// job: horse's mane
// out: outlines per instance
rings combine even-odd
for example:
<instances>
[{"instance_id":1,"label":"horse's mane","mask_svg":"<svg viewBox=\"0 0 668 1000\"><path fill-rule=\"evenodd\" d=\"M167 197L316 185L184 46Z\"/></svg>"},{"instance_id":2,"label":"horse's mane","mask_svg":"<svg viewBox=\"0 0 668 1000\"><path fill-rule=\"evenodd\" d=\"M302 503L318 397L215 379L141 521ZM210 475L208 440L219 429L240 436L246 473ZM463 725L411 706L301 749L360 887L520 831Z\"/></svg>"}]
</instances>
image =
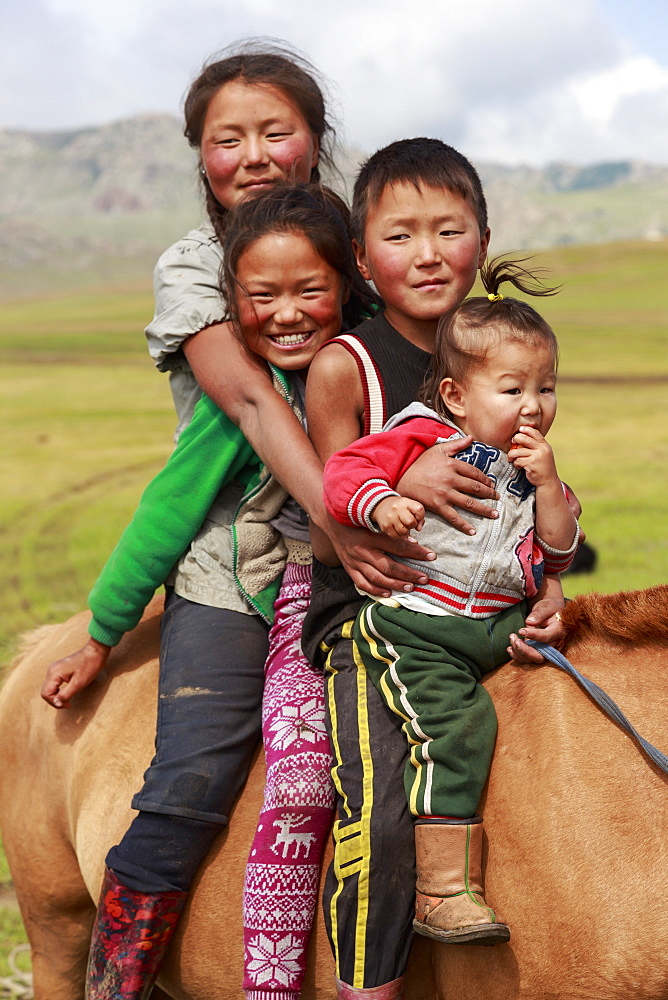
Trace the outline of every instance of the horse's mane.
<instances>
[{"instance_id":1,"label":"horse's mane","mask_svg":"<svg viewBox=\"0 0 668 1000\"><path fill-rule=\"evenodd\" d=\"M601 639L622 645L648 646L653 645L668 645L668 585L661 585L640 591L622 592L606 595L595 593L580 595L566 604L561 616L567 631L566 643L588 637Z\"/></svg>"},{"instance_id":2,"label":"horse's mane","mask_svg":"<svg viewBox=\"0 0 668 1000\"><path fill-rule=\"evenodd\" d=\"M11 660L0 667L0 687L10 674L24 659L37 646L51 633L60 626L51 624L41 626L29 632L22 635L16 640L17 644L12 651Z\"/></svg>"},{"instance_id":3,"label":"horse's mane","mask_svg":"<svg viewBox=\"0 0 668 1000\"><path fill-rule=\"evenodd\" d=\"M23 658L28 655L46 638L60 629L59 624L42 625L20 636L18 649L11 663L11 669L14 669Z\"/></svg>"}]
</instances>

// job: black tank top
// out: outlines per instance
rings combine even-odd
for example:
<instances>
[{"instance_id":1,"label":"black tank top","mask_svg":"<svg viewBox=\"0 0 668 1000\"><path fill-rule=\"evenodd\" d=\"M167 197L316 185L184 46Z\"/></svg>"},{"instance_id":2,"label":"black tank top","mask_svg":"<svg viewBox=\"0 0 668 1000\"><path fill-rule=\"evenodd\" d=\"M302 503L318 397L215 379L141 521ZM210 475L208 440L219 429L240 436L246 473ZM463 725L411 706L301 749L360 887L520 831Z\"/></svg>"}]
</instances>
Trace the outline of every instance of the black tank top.
<instances>
[{"instance_id":1,"label":"black tank top","mask_svg":"<svg viewBox=\"0 0 668 1000\"><path fill-rule=\"evenodd\" d=\"M364 433L379 431L387 420L415 400L428 372L432 356L414 345L399 334L386 319L382 312L347 334L336 338L328 343L340 343L356 360L364 392L365 406L365 422ZM364 601L342 567L329 567L314 558L311 602L303 623L302 644L306 656L313 663L321 663L320 645L334 629L356 616Z\"/></svg>"}]
</instances>

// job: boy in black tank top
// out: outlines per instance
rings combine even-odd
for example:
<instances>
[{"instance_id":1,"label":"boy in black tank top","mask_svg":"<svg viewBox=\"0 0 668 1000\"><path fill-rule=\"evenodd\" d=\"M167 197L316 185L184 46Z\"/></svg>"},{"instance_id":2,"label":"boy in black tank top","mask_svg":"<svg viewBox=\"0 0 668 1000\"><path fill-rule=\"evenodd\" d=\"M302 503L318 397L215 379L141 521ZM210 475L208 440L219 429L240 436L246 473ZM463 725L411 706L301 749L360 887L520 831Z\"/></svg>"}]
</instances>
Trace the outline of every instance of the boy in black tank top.
<instances>
[{"instance_id":1,"label":"boy in black tank top","mask_svg":"<svg viewBox=\"0 0 668 1000\"><path fill-rule=\"evenodd\" d=\"M337 337L335 343L346 349L356 364L364 398L363 424L357 435L379 432L389 416L402 409L416 398L429 369L431 354L416 346L399 334L390 324L382 312L362 324L351 333ZM341 566L328 566L315 558L311 601L303 638L304 652L312 662L324 665L320 643L333 629L356 617L362 600L351 579Z\"/></svg>"},{"instance_id":2,"label":"boy in black tank top","mask_svg":"<svg viewBox=\"0 0 668 1000\"><path fill-rule=\"evenodd\" d=\"M365 433L379 431L386 419L414 400L428 370L438 319L465 299L485 258L489 237L485 199L477 173L461 154L436 139L415 139L398 141L373 155L363 167L355 185L352 214L357 262L363 276L374 283L386 306L382 313L327 345L312 362L307 385L307 414L309 433L322 461ZM411 943L414 900L414 832L402 784L407 746L398 724L355 659L350 635L353 621L363 601L345 572L335 565L328 539L314 536L313 598L303 631L305 653L326 669L330 735L336 763L333 773L338 799L338 813L334 828L335 858L327 876L323 903L326 922L335 957L339 996L395 1000L402 996L403 978ZM413 465L410 483L402 479L401 494L413 496L466 532L474 531L454 506L496 516L481 500L496 498L490 479L451 456L471 442L467 437L456 448L444 445L438 470ZM375 596L389 595L388 582L380 576ZM344 544L340 526L331 527L338 545Z\"/></svg>"}]
</instances>

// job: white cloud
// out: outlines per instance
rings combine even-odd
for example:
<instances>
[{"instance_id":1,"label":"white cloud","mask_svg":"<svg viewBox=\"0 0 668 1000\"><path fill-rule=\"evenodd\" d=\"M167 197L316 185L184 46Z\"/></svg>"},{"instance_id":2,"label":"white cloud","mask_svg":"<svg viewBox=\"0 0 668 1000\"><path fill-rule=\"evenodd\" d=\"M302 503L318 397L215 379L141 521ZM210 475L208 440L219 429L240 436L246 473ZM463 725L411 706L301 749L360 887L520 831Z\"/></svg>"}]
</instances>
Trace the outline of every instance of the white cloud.
<instances>
[{"instance_id":1,"label":"white cloud","mask_svg":"<svg viewBox=\"0 0 668 1000\"><path fill-rule=\"evenodd\" d=\"M496 0L423 0L409 11L404 0L290 0L106 0L0 0L4 25L0 53L0 87L7 96L0 100L0 123L15 127L64 127L103 121L148 110L177 111L185 87L209 52L241 36L262 34L284 37L306 52L332 82L349 143L370 150L397 137L427 133L443 137L476 159L539 163L552 159L640 158L668 162L668 62L639 51L607 17L603 0L516 0L503 6Z\"/></svg>"},{"instance_id":2,"label":"white cloud","mask_svg":"<svg viewBox=\"0 0 668 1000\"><path fill-rule=\"evenodd\" d=\"M144 19L146 10L152 4L136 2L132 0L115 0L111 3L87 0L47 0L49 9L55 18L75 18L85 25L91 40L103 50L111 48L140 28Z\"/></svg>"},{"instance_id":3,"label":"white cloud","mask_svg":"<svg viewBox=\"0 0 668 1000\"><path fill-rule=\"evenodd\" d=\"M538 163L551 159L591 160L612 156L668 160L668 146L656 125L643 134L618 112L629 95L656 107L659 96L668 92L668 73L649 57L629 57L629 48L604 19L596 3L566 0L559 5L518 0L499 13L498 0L481 0L464 9L436 0L423 0L419 23L398 23L392 16L393 3L365 8L365 18L360 22L352 2L345 2L326 43L314 43L316 61L338 75L344 89L347 132L354 144L373 147L395 136L422 133L438 135L477 159ZM360 35L375 40L364 59L358 57L356 47L343 45L357 23Z\"/></svg>"},{"instance_id":4,"label":"white cloud","mask_svg":"<svg viewBox=\"0 0 668 1000\"><path fill-rule=\"evenodd\" d=\"M584 77L573 80L569 87L584 115L593 121L604 123L610 122L619 103L626 98L644 95L653 95L668 89L668 70L659 66L655 60L647 56L637 56L623 60L612 68L603 72L588 74Z\"/></svg>"},{"instance_id":5,"label":"white cloud","mask_svg":"<svg viewBox=\"0 0 668 1000\"><path fill-rule=\"evenodd\" d=\"M577 162L610 159L642 159L654 162L668 162L668 72L648 57L623 60L610 69L570 77L537 97L529 96L515 105L512 114L496 116L492 110L468 116L462 141L472 156L484 159L540 164L548 160L569 160Z\"/></svg>"}]
</instances>

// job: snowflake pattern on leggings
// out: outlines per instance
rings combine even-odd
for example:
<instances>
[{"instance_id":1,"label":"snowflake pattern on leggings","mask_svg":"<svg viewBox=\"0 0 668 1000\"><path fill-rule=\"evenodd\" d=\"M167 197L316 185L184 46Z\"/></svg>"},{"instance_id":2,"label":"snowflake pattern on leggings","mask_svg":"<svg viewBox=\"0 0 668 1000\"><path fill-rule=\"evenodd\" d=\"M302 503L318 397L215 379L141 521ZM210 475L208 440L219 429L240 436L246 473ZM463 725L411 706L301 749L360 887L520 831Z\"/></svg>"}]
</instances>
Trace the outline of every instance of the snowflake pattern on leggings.
<instances>
[{"instance_id":1,"label":"snowflake pattern on leggings","mask_svg":"<svg viewBox=\"0 0 668 1000\"><path fill-rule=\"evenodd\" d=\"M299 972L302 949L302 943L299 937L289 934L277 940L273 940L263 933L248 941L248 951L250 958L248 965L248 973L253 975L258 986L274 982L285 988L290 986L295 975Z\"/></svg>"},{"instance_id":2,"label":"snowflake pattern on leggings","mask_svg":"<svg viewBox=\"0 0 668 1000\"><path fill-rule=\"evenodd\" d=\"M320 862L332 815L334 800L331 772L332 760L325 725L324 681L322 673L311 666L301 652L301 627L310 596L310 567L288 563L275 607L275 621L271 630L263 702L263 736L267 769L267 778L263 806L247 866L243 900L245 956L244 989L255 998L298 996L305 970L306 950L317 897Z\"/></svg>"}]
</instances>

